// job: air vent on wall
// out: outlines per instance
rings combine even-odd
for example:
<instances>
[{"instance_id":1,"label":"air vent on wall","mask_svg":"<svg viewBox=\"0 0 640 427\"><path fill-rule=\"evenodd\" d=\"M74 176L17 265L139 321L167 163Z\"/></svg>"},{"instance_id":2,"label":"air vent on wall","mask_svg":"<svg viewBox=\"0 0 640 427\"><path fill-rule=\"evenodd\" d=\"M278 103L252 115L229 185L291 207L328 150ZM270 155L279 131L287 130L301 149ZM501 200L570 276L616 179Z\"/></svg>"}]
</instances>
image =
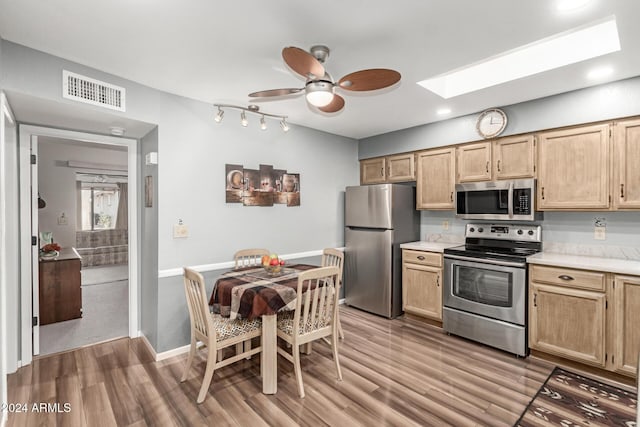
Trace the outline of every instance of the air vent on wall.
<instances>
[{"instance_id":1,"label":"air vent on wall","mask_svg":"<svg viewBox=\"0 0 640 427\"><path fill-rule=\"evenodd\" d=\"M125 89L121 87L64 70L63 71L63 97L86 103L125 112Z\"/></svg>"}]
</instances>

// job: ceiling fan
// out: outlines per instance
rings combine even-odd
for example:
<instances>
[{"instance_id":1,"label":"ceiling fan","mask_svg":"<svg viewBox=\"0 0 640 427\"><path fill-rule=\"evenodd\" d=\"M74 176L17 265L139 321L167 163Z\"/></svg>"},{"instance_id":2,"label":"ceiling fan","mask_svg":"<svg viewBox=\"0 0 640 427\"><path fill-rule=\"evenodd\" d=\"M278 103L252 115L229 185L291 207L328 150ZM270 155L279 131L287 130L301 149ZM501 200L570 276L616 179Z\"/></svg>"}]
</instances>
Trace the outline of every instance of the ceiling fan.
<instances>
[{"instance_id":1,"label":"ceiling fan","mask_svg":"<svg viewBox=\"0 0 640 427\"><path fill-rule=\"evenodd\" d=\"M254 98L263 98L283 96L304 93L309 104L326 113L338 112L344 107L345 101L343 97L335 93L336 88L348 91L370 91L388 87L398 82L401 78L400 72L389 69L365 69L348 74L335 82L322 65L328 57L330 51L328 47L321 45L311 46L310 52L296 47L285 47L282 51L282 55L285 62L291 69L305 78L306 82L304 88L287 88L266 90L251 93L247 96Z\"/></svg>"}]
</instances>

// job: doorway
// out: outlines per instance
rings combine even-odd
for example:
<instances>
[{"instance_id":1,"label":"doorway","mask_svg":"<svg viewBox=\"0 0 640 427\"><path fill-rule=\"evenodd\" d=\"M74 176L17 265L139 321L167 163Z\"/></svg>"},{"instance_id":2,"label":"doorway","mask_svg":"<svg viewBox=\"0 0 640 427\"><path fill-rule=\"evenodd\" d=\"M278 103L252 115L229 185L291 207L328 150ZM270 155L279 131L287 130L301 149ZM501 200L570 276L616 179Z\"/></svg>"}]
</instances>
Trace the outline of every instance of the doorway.
<instances>
[{"instance_id":1,"label":"doorway","mask_svg":"<svg viewBox=\"0 0 640 427\"><path fill-rule=\"evenodd\" d=\"M34 126L21 126L20 131L21 175L21 208L23 212L31 212L31 224L22 224L21 235L22 275L31 279L22 283L32 283L31 288L23 286L21 291L22 321L22 365L30 363L33 355L41 354L40 342L45 343L45 353L61 351L121 336L138 337L137 208L137 142L133 139L108 136ZM95 271L84 280L91 289L82 287L82 316L45 325L40 325L40 284L41 246L53 235L54 242L64 238L64 247L79 252L76 248L85 236L77 234L82 231L83 193L87 202L94 202L86 197L87 189L94 198L98 193L105 205L109 203L107 195L111 196L111 206L86 206L83 215L88 218L92 232L107 232L96 241L98 245L111 242L107 251L116 250L108 255L88 245L82 255L86 260L99 258L117 263L118 267L112 270L109 264L102 273ZM47 160L54 173L71 177L71 188L59 189L52 186L54 179L40 185L38 160L45 161L48 156L42 157L48 151L56 152ZM100 156L93 159L80 159L77 155L60 158L60 152L77 153L84 150L102 150ZM119 200L126 201L126 221L121 211L113 212L116 194ZM98 327L105 324L118 326L106 335ZM121 161L109 162L105 156L108 151ZM49 213L40 225L40 212L48 209ZM112 231L117 224L117 214L121 218L119 231ZM79 268L89 271L94 266L86 265ZM36 165L31 164L32 155L36 155ZM38 209L39 200L45 204L45 208ZM72 200L61 205L59 199ZM41 188L50 194L38 193ZM37 245L31 245L32 236ZM126 255L121 254L126 246ZM64 343L55 343L59 338ZM127 185L123 192L124 180ZM124 315L118 311L124 309Z\"/></svg>"},{"instance_id":2,"label":"doorway","mask_svg":"<svg viewBox=\"0 0 640 427\"><path fill-rule=\"evenodd\" d=\"M127 148L123 146L90 143L59 138L39 136L37 147L38 205L39 269L39 355L47 355L109 340L128 336L128 183Z\"/></svg>"}]
</instances>

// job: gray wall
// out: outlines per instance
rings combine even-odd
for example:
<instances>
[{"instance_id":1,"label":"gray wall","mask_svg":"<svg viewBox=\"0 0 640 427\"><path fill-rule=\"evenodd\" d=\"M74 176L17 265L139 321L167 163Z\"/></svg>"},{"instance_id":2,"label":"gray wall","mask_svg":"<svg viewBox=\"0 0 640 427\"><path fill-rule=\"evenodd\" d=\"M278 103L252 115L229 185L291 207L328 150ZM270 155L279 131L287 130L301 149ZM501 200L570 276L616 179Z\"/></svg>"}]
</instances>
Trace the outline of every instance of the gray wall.
<instances>
[{"instance_id":1,"label":"gray wall","mask_svg":"<svg viewBox=\"0 0 640 427\"><path fill-rule=\"evenodd\" d=\"M2 41L3 66L0 71L6 90L66 104L78 104L62 98L62 73L64 69L121 86L127 90L127 112L113 114L158 125L155 141L160 162L154 175L157 207L157 219L147 218L145 213L142 239L143 245L148 233L157 235L157 244L140 249L152 251L157 248L157 264L150 258L143 257L141 271L142 293L152 301L142 309L141 320L152 336L154 332L152 318L157 317L158 346L165 348L174 341L171 334L164 337L164 324L177 322L176 316L186 322L188 312L166 310L167 305L176 304L174 292L163 292L163 287L155 283L151 271L171 269L187 265L198 265L229 261L236 250L245 247L267 247L280 254L296 253L343 245L343 191L346 186L358 184L357 141L294 125L288 133L282 133L276 121L268 121L269 130L260 131L257 116L249 115L250 125L246 128L239 125L239 112L227 111L223 122L218 124L213 121L214 109L210 104L166 93L47 54L6 41ZM248 168L258 168L258 164L267 164L301 174L301 207L245 207L241 204L225 204L224 169L226 163L241 164ZM185 239L173 239L172 228L181 218L188 227L190 236ZM157 305L154 301L153 286L157 287ZM88 109L101 109L87 105Z\"/></svg>"},{"instance_id":2,"label":"gray wall","mask_svg":"<svg viewBox=\"0 0 640 427\"><path fill-rule=\"evenodd\" d=\"M6 389L7 385L6 380L6 369L5 362L7 354L7 345L8 341L5 334L6 326L6 298L0 290L0 404L5 403L6 401ZM0 289L6 289L6 281L0 273ZM4 230L0 230L0 240L6 242L4 235ZM2 424L6 417L4 412L0 414L0 424ZM0 70L2 67L2 48L0 42ZM1 74L0 76L0 93L2 93L2 87L3 89ZM5 154L0 149L0 160L2 160ZM4 174L4 166L0 166L0 172ZM6 212L0 212L0 215L4 216ZM0 194L0 198L5 197L4 194ZM1 134L0 138L4 138ZM18 343L12 343L13 345Z\"/></svg>"},{"instance_id":3,"label":"gray wall","mask_svg":"<svg viewBox=\"0 0 640 427\"><path fill-rule=\"evenodd\" d=\"M636 115L640 114L640 76L625 80L503 107L508 116L508 125L503 136L537 131L553 128ZM478 140L480 139L475 129L476 114L461 117L380 135L360 140L358 154L360 159L424 149Z\"/></svg>"},{"instance_id":4,"label":"gray wall","mask_svg":"<svg viewBox=\"0 0 640 427\"><path fill-rule=\"evenodd\" d=\"M142 210L140 217L139 235L140 283L139 291L140 309L140 329L153 347L157 349L158 337L158 252L158 208L159 204L158 195L158 167L154 165L145 165L142 160L139 175L138 184L139 204ZM158 152L158 128L156 128L143 137L139 146L139 156L143 160L148 152ZM153 207L145 207L144 194L145 176L151 176L154 182Z\"/></svg>"},{"instance_id":5,"label":"gray wall","mask_svg":"<svg viewBox=\"0 0 640 427\"><path fill-rule=\"evenodd\" d=\"M38 187L39 193L46 203L46 207L38 210L39 231L52 231L54 241L65 247L76 246L77 213L76 171L87 171L68 167L66 161L72 160L123 166L126 170L127 162L127 152L112 149L95 147L69 142L55 138L38 138ZM63 212L67 219L67 225L58 225L58 218ZM108 173L105 171L98 171L98 173ZM121 175L127 172L117 172Z\"/></svg>"}]
</instances>

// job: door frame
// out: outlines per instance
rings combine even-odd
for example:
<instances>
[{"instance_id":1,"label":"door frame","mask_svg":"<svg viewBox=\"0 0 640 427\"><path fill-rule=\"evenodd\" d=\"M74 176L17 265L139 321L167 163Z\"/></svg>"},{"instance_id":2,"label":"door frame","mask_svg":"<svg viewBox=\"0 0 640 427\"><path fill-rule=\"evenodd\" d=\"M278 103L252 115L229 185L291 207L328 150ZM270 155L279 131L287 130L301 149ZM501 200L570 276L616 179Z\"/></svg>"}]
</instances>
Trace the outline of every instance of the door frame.
<instances>
[{"instance_id":1,"label":"door frame","mask_svg":"<svg viewBox=\"0 0 640 427\"><path fill-rule=\"evenodd\" d=\"M21 268L21 336L22 340L21 353L21 361L23 366L31 363L34 353L34 336L39 336L38 326L32 326L34 297L33 292L36 287L38 278L33 269L31 237L33 228L37 230L38 212L32 209L33 195L37 198L38 182L32 182L31 147L32 137L42 136L68 139L82 143L86 142L99 144L123 146L127 147L128 159L128 180L130 189L128 199L129 213L128 217L129 251L129 337L134 338L139 336L139 315L138 244L138 156L136 139L116 137L69 130L30 125L19 125L20 189L20 208L22 215L20 234Z\"/></svg>"}]
</instances>

